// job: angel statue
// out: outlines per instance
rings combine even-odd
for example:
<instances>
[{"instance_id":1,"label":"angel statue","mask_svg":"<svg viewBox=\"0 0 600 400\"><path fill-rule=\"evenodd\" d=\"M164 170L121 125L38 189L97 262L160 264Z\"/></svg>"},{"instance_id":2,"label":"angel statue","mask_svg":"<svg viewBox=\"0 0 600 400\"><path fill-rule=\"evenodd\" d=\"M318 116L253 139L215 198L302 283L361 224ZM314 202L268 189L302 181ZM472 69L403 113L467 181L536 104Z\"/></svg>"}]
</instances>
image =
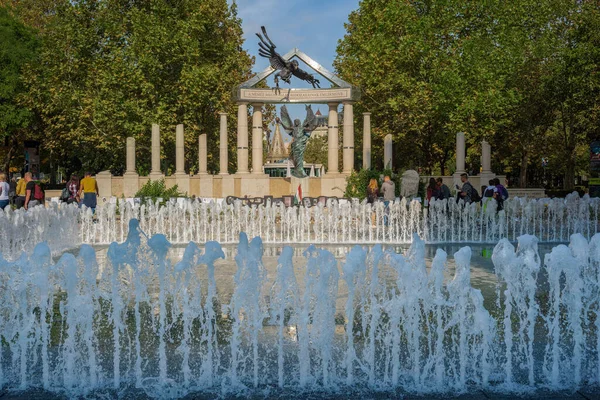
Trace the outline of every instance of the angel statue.
<instances>
[{"instance_id":1,"label":"angel statue","mask_svg":"<svg viewBox=\"0 0 600 400\"><path fill-rule=\"evenodd\" d=\"M270 64L273 69L281 71L276 73L274 79L276 86L276 90L279 91L279 78L280 78L289 85L292 74L293 75L312 84L313 88L320 88L320 82L310 74L299 68L299 63L295 60L289 61L285 61L279 53L275 51L276 46L274 44L267 35L266 29L263 25L261 28L264 37L259 33L255 34L260 38L259 47L259 54L264 57L269 59Z\"/></svg>"},{"instance_id":2,"label":"angel statue","mask_svg":"<svg viewBox=\"0 0 600 400\"><path fill-rule=\"evenodd\" d=\"M304 169L304 162L303 158L307 143L313 130L317 129L317 119L312 110L310 105L306 106L307 115L302 125L300 125L300 119L295 119L293 124L285 105L281 107L281 119L277 117L276 122L280 124L286 132L292 136L291 150L290 152L294 168L292 172L293 177L302 178L308 177Z\"/></svg>"}]
</instances>

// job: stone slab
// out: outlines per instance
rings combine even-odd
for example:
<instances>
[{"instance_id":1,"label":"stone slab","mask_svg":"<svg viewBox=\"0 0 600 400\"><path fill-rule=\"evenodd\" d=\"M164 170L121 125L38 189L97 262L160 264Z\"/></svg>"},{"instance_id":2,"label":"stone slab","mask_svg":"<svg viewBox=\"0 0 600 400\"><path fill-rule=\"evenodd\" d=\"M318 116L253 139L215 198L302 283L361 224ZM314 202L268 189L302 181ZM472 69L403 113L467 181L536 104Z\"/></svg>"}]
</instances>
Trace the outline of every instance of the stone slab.
<instances>
[{"instance_id":1,"label":"stone slab","mask_svg":"<svg viewBox=\"0 0 600 400\"><path fill-rule=\"evenodd\" d=\"M322 103L333 102L352 101L352 90L348 88L316 89L296 89L282 88L277 92L273 89L248 88L250 89L241 89L237 100L241 102L249 102L290 103Z\"/></svg>"}]
</instances>

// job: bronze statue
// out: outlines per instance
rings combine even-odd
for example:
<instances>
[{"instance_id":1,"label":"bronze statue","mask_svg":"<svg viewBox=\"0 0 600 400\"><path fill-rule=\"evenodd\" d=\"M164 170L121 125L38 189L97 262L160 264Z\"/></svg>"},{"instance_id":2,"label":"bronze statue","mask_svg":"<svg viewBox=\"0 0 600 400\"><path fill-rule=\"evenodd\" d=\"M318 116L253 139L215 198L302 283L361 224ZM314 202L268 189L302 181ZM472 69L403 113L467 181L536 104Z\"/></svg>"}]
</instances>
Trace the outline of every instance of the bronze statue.
<instances>
[{"instance_id":1,"label":"bronze statue","mask_svg":"<svg viewBox=\"0 0 600 400\"><path fill-rule=\"evenodd\" d=\"M274 44L267 35L265 27L263 25L261 29L265 38L259 33L255 34L260 38L259 47L259 54L264 57L269 59L271 67L276 70L280 70L275 75L276 90L279 91L279 78L280 78L289 85L292 74L293 75L312 84L313 88L320 88L320 82L309 73L299 68L299 64L296 60L286 61L282 58L280 54L275 51L276 46Z\"/></svg>"},{"instance_id":2,"label":"bronze statue","mask_svg":"<svg viewBox=\"0 0 600 400\"><path fill-rule=\"evenodd\" d=\"M281 107L281 119L276 118L276 122L281 124L285 131L292 136L291 150L290 153L291 159L294 164L294 168L292 172L293 177L304 178L308 176L304 170L303 159L307 143L313 130L317 129L317 119L312 110L310 105L306 106L307 115L302 125L300 125L300 119L295 119L293 124L285 105Z\"/></svg>"}]
</instances>

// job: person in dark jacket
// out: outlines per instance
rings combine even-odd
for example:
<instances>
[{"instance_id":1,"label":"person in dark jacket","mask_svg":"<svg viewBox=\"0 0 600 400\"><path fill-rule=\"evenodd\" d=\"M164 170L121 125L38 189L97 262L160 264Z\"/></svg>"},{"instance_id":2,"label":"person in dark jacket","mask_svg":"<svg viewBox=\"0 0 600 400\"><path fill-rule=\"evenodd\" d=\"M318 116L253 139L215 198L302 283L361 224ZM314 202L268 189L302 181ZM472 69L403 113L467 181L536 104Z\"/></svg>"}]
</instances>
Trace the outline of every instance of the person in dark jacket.
<instances>
[{"instance_id":1,"label":"person in dark jacket","mask_svg":"<svg viewBox=\"0 0 600 400\"><path fill-rule=\"evenodd\" d=\"M437 185L439 189L439 200L448 199L451 197L451 193L449 187L443 183L442 177L438 177L436 180Z\"/></svg>"}]
</instances>

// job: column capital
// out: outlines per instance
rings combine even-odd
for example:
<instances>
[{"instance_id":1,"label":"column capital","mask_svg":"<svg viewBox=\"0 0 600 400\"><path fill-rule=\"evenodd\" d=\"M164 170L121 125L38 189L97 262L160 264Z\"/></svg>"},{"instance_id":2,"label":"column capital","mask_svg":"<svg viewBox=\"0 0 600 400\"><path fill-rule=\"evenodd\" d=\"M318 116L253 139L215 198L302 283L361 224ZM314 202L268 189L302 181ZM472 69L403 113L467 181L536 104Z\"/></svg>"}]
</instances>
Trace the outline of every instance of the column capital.
<instances>
[{"instance_id":1,"label":"column capital","mask_svg":"<svg viewBox=\"0 0 600 400\"><path fill-rule=\"evenodd\" d=\"M344 105L353 105L355 102L351 100L345 100L341 103Z\"/></svg>"},{"instance_id":2,"label":"column capital","mask_svg":"<svg viewBox=\"0 0 600 400\"><path fill-rule=\"evenodd\" d=\"M253 108L263 108L261 107L265 104L260 102L255 102L250 104Z\"/></svg>"},{"instance_id":3,"label":"column capital","mask_svg":"<svg viewBox=\"0 0 600 400\"><path fill-rule=\"evenodd\" d=\"M241 106L247 106L249 103L245 101L241 101L236 103L238 104L236 105Z\"/></svg>"},{"instance_id":4,"label":"column capital","mask_svg":"<svg viewBox=\"0 0 600 400\"><path fill-rule=\"evenodd\" d=\"M220 116L224 116L222 115L226 116L229 114L225 112L220 112L218 113Z\"/></svg>"},{"instance_id":5,"label":"column capital","mask_svg":"<svg viewBox=\"0 0 600 400\"><path fill-rule=\"evenodd\" d=\"M371 115L371 112L364 112L361 114L366 115Z\"/></svg>"},{"instance_id":6,"label":"column capital","mask_svg":"<svg viewBox=\"0 0 600 400\"><path fill-rule=\"evenodd\" d=\"M331 102L327 103L329 107L330 108L335 107L337 110L337 106L338 107L340 103L338 102Z\"/></svg>"}]
</instances>

